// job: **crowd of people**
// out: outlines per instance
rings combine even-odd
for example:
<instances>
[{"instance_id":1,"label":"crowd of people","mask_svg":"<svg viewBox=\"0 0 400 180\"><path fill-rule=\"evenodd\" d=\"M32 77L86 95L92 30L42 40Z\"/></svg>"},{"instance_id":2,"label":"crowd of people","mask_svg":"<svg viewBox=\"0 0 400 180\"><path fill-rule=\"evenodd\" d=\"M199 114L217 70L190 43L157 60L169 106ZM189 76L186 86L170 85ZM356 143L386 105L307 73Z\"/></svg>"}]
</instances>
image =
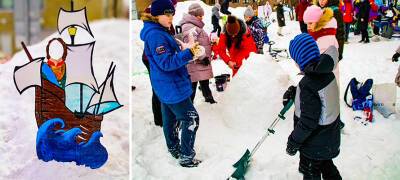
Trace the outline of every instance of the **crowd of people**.
<instances>
[{"instance_id":1,"label":"crowd of people","mask_svg":"<svg viewBox=\"0 0 400 180\"><path fill-rule=\"evenodd\" d=\"M149 71L153 92L153 100L152 104L155 124L163 127L164 134L168 150L174 158L179 159L180 166L187 167L197 167L201 161L195 158L194 144L200 117L193 104L198 83L206 103L216 104L209 86L210 80L213 76L211 61L219 57L223 60L232 71L232 76L235 77L244 61L253 53L262 54L267 31L264 21L270 21L273 8L277 13L278 35L283 36L282 29L285 25L284 6L283 1L278 0L274 9L268 2L259 6L256 11L251 5L245 10L242 18L235 17L228 9L230 0L223 0L222 5L216 4L212 7L211 18L213 29L209 35L205 30L203 19L205 14L204 10L198 3L192 3L178 25L182 30L177 37L172 24L175 9L176 1L164 0L155 0L142 16L144 26L140 35L145 44L143 55L143 61ZM371 2L366 0L361 0L353 3L359 10L355 12L352 0L320 0L315 3L305 0L299 0L295 10L301 33L292 40L289 45L290 56L298 66L304 76L298 85L289 87L282 98L284 106L291 99L295 101L294 128L288 139L286 152L290 155L295 155L298 150L300 154L299 172L303 173L305 179L321 179L321 174L324 179L341 179L340 173L331 160L339 155L340 137L340 130L345 126L340 119L338 72L337 64L343 57L344 46L348 39L350 26L356 16L359 23L362 36L362 42L369 43L368 34L364 34L370 21L369 14ZM399 51L392 58L399 59ZM227 17L224 23L220 23L223 16ZM179 129L182 133L179 139Z\"/></svg>"}]
</instances>

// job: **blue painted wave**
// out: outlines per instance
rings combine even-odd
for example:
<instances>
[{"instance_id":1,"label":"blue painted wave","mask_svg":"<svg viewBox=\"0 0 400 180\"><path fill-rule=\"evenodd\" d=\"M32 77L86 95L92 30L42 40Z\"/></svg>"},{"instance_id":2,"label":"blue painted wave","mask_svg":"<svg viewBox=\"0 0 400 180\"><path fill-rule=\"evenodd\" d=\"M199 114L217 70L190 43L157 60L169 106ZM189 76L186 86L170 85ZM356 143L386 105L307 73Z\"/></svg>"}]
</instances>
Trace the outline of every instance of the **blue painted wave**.
<instances>
[{"instance_id":1,"label":"blue painted wave","mask_svg":"<svg viewBox=\"0 0 400 180\"><path fill-rule=\"evenodd\" d=\"M36 145L36 149L38 158L46 162L53 160L60 162L76 162L77 165L84 165L93 169L99 168L104 165L108 158L108 154L106 149L100 142L100 137L102 137L102 133L99 131L94 132L88 142L82 142L78 144L75 140L76 136L82 133L81 128L73 128L67 131L63 130L59 130L55 131L54 128L57 125L61 125L61 128L64 128L65 124L63 120L58 118L48 120L39 127L37 134Z\"/></svg>"}]
</instances>

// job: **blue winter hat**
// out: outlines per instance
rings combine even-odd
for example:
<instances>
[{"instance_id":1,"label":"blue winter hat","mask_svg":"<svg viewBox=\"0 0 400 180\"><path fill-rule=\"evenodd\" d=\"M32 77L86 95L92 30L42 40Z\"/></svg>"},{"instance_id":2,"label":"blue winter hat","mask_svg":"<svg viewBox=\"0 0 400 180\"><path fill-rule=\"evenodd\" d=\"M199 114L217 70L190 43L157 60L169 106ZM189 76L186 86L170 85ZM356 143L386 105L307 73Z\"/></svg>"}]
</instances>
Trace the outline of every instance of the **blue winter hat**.
<instances>
[{"instance_id":1,"label":"blue winter hat","mask_svg":"<svg viewBox=\"0 0 400 180\"><path fill-rule=\"evenodd\" d=\"M164 15L169 14L175 14L175 9L173 3L172 4L171 0L154 0L151 5L150 12L152 16Z\"/></svg>"},{"instance_id":2,"label":"blue winter hat","mask_svg":"<svg viewBox=\"0 0 400 180\"><path fill-rule=\"evenodd\" d=\"M290 41L289 47L289 51L292 58L299 66L301 71L303 71L306 66L307 65L311 62L314 62L319 61L320 55L319 49L316 42L315 41L310 35L306 33L302 33L302 34L297 35L294 39Z\"/></svg>"}]
</instances>

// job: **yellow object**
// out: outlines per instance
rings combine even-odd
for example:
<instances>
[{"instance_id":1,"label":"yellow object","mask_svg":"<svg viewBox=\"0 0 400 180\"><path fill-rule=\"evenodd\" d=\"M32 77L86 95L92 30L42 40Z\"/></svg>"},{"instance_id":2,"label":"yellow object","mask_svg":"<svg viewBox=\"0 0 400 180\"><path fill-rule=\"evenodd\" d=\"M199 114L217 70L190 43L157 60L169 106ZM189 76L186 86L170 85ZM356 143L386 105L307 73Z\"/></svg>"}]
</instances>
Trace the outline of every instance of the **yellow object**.
<instances>
[{"instance_id":1,"label":"yellow object","mask_svg":"<svg viewBox=\"0 0 400 180\"><path fill-rule=\"evenodd\" d=\"M8 39L11 41L3 41L5 40L0 41L0 51L9 55L10 55L17 51L15 41L14 21L14 15L12 11L6 10L1 10L0 13L0 38L9 37ZM6 44L1 44L3 43L8 43ZM9 50L4 50L7 49Z\"/></svg>"},{"instance_id":2,"label":"yellow object","mask_svg":"<svg viewBox=\"0 0 400 180\"><path fill-rule=\"evenodd\" d=\"M60 7L66 10L71 10L71 1L69 0L44 0L43 6L44 4L43 15L43 27L53 29L57 27L57 18ZM104 0L73 0L74 4L74 10L78 10L82 9L86 7L87 11L87 14L89 21L105 18L105 7L103 1Z\"/></svg>"},{"instance_id":3,"label":"yellow object","mask_svg":"<svg viewBox=\"0 0 400 180\"><path fill-rule=\"evenodd\" d=\"M70 36L75 36L76 34L77 28L73 26L71 27L69 27L68 30Z\"/></svg>"}]
</instances>

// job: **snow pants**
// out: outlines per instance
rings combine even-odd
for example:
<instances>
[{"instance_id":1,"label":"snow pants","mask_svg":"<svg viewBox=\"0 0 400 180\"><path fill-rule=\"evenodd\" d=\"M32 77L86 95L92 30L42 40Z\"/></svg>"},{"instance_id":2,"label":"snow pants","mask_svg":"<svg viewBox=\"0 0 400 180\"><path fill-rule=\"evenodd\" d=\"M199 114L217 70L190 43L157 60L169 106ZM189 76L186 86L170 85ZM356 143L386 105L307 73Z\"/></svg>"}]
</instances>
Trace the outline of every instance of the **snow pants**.
<instances>
[{"instance_id":1,"label":"snow pants","mask_svg":"<svg viewBox=\"0 0 400 180\"><path fill-rule=\"evenodd\" d=\"M303 180L321 180L321 173L324 180L342 180L342 177L341 177L339 172L331 159L329 160L316 160L310 159L306 157L300 153L300 157L299 170L303 175Z\"/></svg>"},{"instance_id":2,"label":"snow pants","mask_svg":"<svg viewBox=\"0 0 400 180\"><path fill-rule=\"evenodd\" d=\"M163 129L166 142L169 152L180 152L180 162L190 161L194 158L195 154L194 145L196 133L199 125L199 117L197 112L193 105L193 104L189 97L181 102L174 104L169 104L161 103L161 107L163 123ZM181 137L179 140L179 130L181 130Z\"/></svg>"}]
</instances>

